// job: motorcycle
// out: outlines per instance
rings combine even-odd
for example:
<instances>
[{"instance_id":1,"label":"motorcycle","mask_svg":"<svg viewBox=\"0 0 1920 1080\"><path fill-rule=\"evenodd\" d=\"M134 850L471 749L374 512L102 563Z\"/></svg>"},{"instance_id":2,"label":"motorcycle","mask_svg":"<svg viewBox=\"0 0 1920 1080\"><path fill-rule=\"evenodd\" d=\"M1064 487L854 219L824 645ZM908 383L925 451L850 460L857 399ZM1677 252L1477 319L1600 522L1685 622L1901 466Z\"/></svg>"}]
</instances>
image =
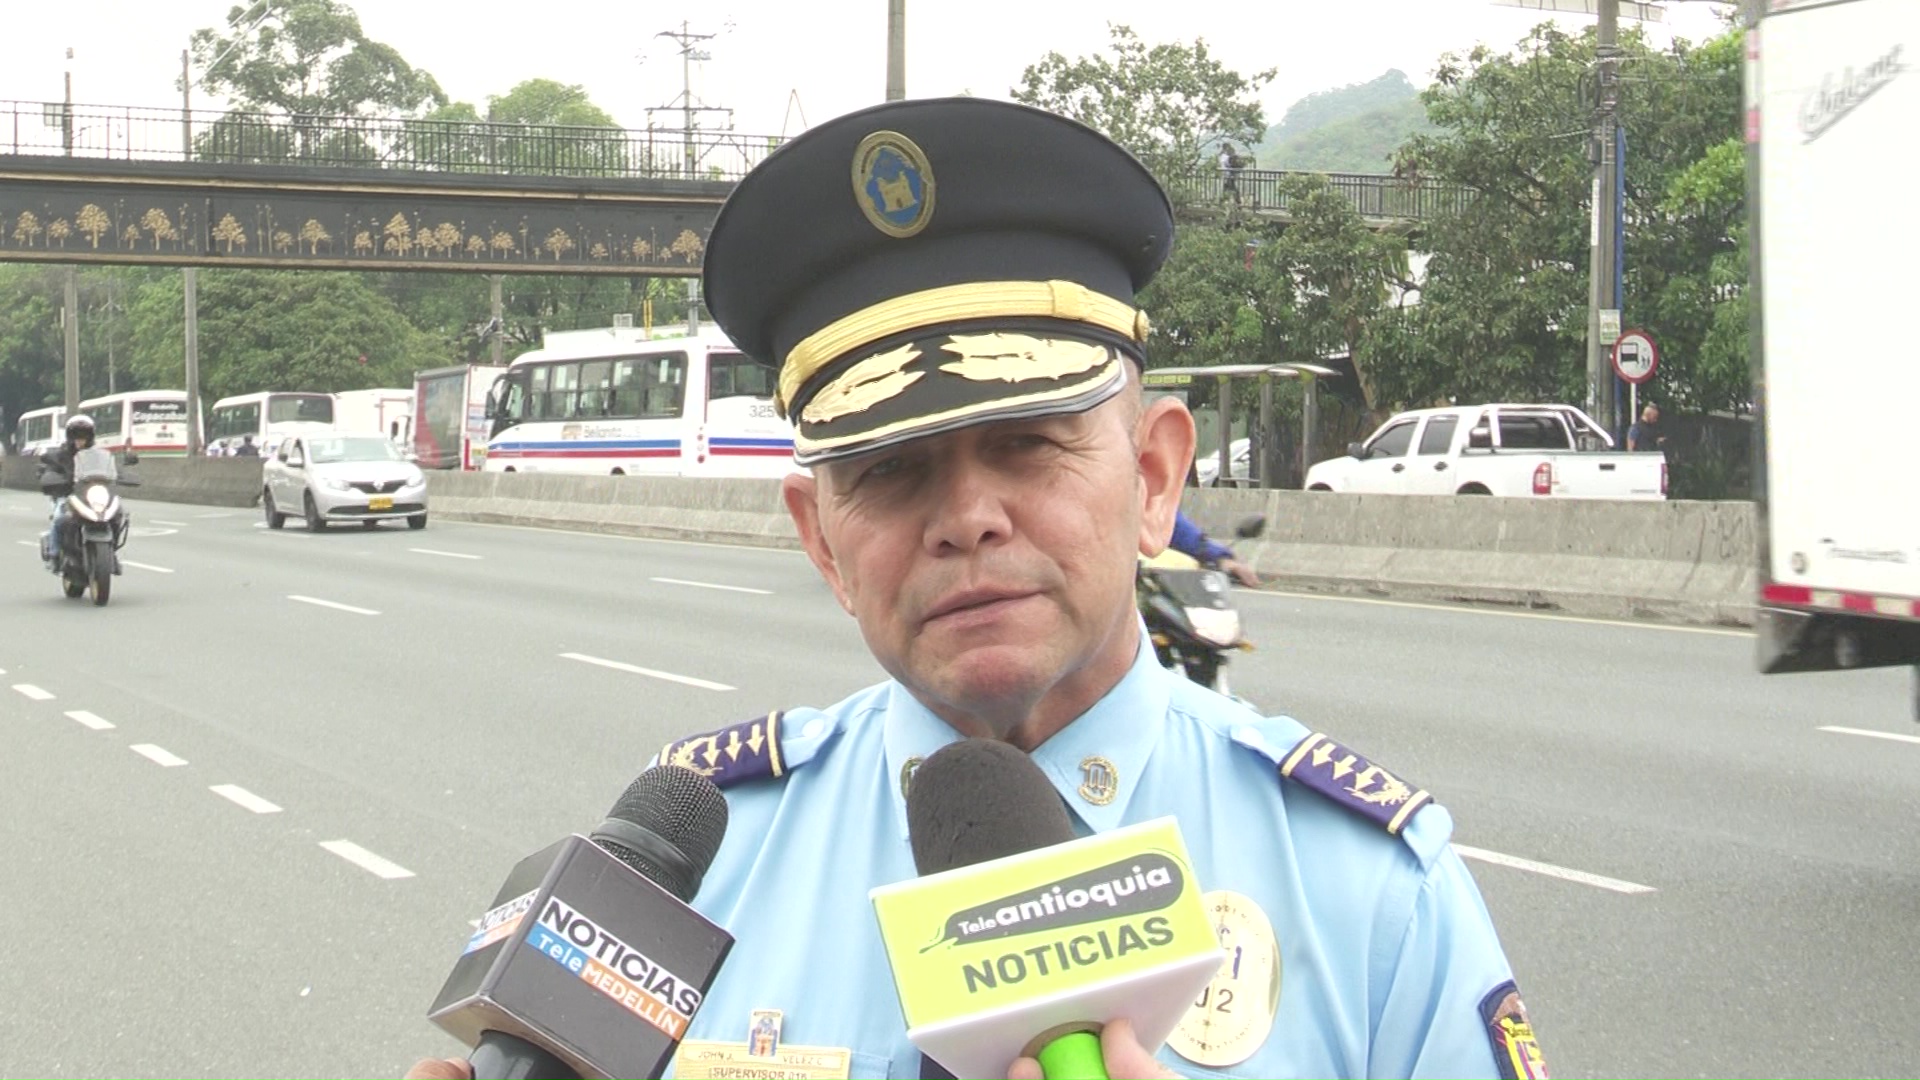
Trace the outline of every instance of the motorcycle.
<instances>
[{"instance_id":1,"label":"motorcycle","mask_svg":"<svg viewBox=\"0 0 1920 1080\"><path fill-rule=\"evenodd\" d=\"M61 578L64 595L71 600L88 593L96 607L109 602L113 577L122 573L118 552L129 536L130 518L117 490L122 481L111 451L91 446L74 454L72 479L48 469L41 476L41 489L52 498L52 526L42 542L42 560L50 572ZM71 483L71 491L63 497L58 492ZM128 464L137 463L137 458L129 454Z\"/></svg>"},{"instance_id":2,"label":"motorcycle","mask_svg":"<svg viewBox=\"0 0 1920 1080\"><path fill-rule=\"evenodd\" d=\"M1225 668L1230 653L1253 650L1253 644L1245 638L1239 613L1228 599L1231 580L1226 572L1169 549L1153 559L1142 559L1136 575L1137 601L1161 665L1181 670L1192 681L1231 696ZM1235 530L1237 539L1252 540L1264 533L1265 517L1259 515L1242 521Z\"/></svg>"}]
</instances>

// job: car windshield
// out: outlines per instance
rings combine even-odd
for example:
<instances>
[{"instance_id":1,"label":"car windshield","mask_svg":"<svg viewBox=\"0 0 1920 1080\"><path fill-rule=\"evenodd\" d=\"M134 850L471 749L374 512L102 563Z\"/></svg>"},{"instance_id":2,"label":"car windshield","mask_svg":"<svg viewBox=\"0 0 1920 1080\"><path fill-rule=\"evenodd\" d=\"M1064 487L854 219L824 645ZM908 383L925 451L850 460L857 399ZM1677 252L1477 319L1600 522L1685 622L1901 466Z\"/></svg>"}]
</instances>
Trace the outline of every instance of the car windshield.
<instances>
[{"instance_id":1,"label":"car windshield","mask_svg":"<svg viewBox=\"0 0 1920 1080\"><path fill-rule=\"evenodd\" d=\"M74 478L76 482L97 481L114 482L117 478L117 471L112 453L104 448L90 447L76 452L74 459Z\"/></svg>"},{"instance_id":2,"label":"car windshield","mask_svg":"<svg viewBox=\"0 0 1920 1080\"><path fill-rule=\"evenodd\" d=\"M397 450L387 439L380 437L344 437L309 440L310 462L316 464L347 462L396 461L402 460Z\"/></svg>"}]
</instances>

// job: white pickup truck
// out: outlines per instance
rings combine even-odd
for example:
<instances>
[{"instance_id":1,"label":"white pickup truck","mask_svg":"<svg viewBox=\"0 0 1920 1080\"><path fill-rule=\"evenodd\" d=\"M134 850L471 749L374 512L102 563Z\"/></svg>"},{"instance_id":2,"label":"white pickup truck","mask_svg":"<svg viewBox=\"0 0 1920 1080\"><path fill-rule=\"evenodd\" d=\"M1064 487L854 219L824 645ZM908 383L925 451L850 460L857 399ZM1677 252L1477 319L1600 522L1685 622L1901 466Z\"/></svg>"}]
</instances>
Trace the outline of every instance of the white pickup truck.
<instances>
[{"instance_id":1,"label":"white pickup truck","mask_svg":"<svg viewBox=\"0 0 1920 1080\"><path fill-rule=\"evenodd\" d=\"M1596 422L1574 406L1493 404L1414 410L1394 415L1365 442L1350 444L1347 456L1316 463L1307 472L1305 487L1309 490L1362 493L1449 495L1487 495L1659 501L1667 496L1667 467L1662 452L1614 452L1612 440Z\"/></svg>"}]
</instances>

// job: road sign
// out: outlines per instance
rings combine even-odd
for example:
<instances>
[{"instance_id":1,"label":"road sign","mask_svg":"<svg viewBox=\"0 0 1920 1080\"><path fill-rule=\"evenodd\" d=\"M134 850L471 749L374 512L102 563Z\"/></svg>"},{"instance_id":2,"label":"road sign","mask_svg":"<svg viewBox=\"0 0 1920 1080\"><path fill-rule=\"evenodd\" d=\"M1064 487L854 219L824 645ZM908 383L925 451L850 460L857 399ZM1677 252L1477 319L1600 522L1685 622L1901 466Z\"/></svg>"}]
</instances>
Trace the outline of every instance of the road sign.
<instances>
[{"instance_id":1,"label":"road sign","mask_svg":"<svg viewBox=\"0 0 1920 1080\"><path fill-rule=\"evenodd\" d=\"M1652 337L1644 330L1630 329L1622 334L1612 348L1612 365L1617 375L1624 381L1637 386L1649 380L1655 372L1658 362L1658 350Z\"/></svg>"},{"instance_id":2,"label":"road sign","mask_svg":"<svg viewBox=\"0 0 1920 1080\"><path fill-rule=\"evenodd\" d=\"M1621 313L1619 309L1599 309L1599 338L1602 343L1611 346L1618 340L1621 334Z\"/></svg>"}]
</instances>

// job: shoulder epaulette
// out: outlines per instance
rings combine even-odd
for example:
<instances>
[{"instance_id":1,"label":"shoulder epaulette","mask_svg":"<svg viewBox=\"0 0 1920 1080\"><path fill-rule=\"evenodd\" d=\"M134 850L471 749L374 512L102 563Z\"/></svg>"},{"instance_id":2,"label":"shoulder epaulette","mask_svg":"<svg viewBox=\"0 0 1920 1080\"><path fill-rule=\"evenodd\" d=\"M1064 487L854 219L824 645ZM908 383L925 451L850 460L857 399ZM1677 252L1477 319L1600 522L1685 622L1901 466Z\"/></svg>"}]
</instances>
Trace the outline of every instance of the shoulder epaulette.
<instances>
[{"instance_id":1,"label":"shoulder epaulette","mask_svg":"<svg viewBox=\"0 0 1920 1080\"><path fill-rule=\"evenodd\" d=\"M815 710L805 709L793 714L777 711L713 731L680 738L665 745L650 764L669 764L688 768L704 776L723 789L757 779L782 778L817 755L840 732L839 723ZM795 730L789 722L794 714L805 721Z\"/></svg>"},{"instance_id":2,"label":"shoulder epaulette","mask_svg":"<svg viewBox=\"0 0 1920 1080\"><path fill-rule=\"evenodd\" d=\"M1384 828L1389 835L1399 836L1420 810L1434 804L1431 795L1320 733L1312 733L1279 760L1279 772L1282 778L1294 781Z\"/></svg>"}]
</instances>

